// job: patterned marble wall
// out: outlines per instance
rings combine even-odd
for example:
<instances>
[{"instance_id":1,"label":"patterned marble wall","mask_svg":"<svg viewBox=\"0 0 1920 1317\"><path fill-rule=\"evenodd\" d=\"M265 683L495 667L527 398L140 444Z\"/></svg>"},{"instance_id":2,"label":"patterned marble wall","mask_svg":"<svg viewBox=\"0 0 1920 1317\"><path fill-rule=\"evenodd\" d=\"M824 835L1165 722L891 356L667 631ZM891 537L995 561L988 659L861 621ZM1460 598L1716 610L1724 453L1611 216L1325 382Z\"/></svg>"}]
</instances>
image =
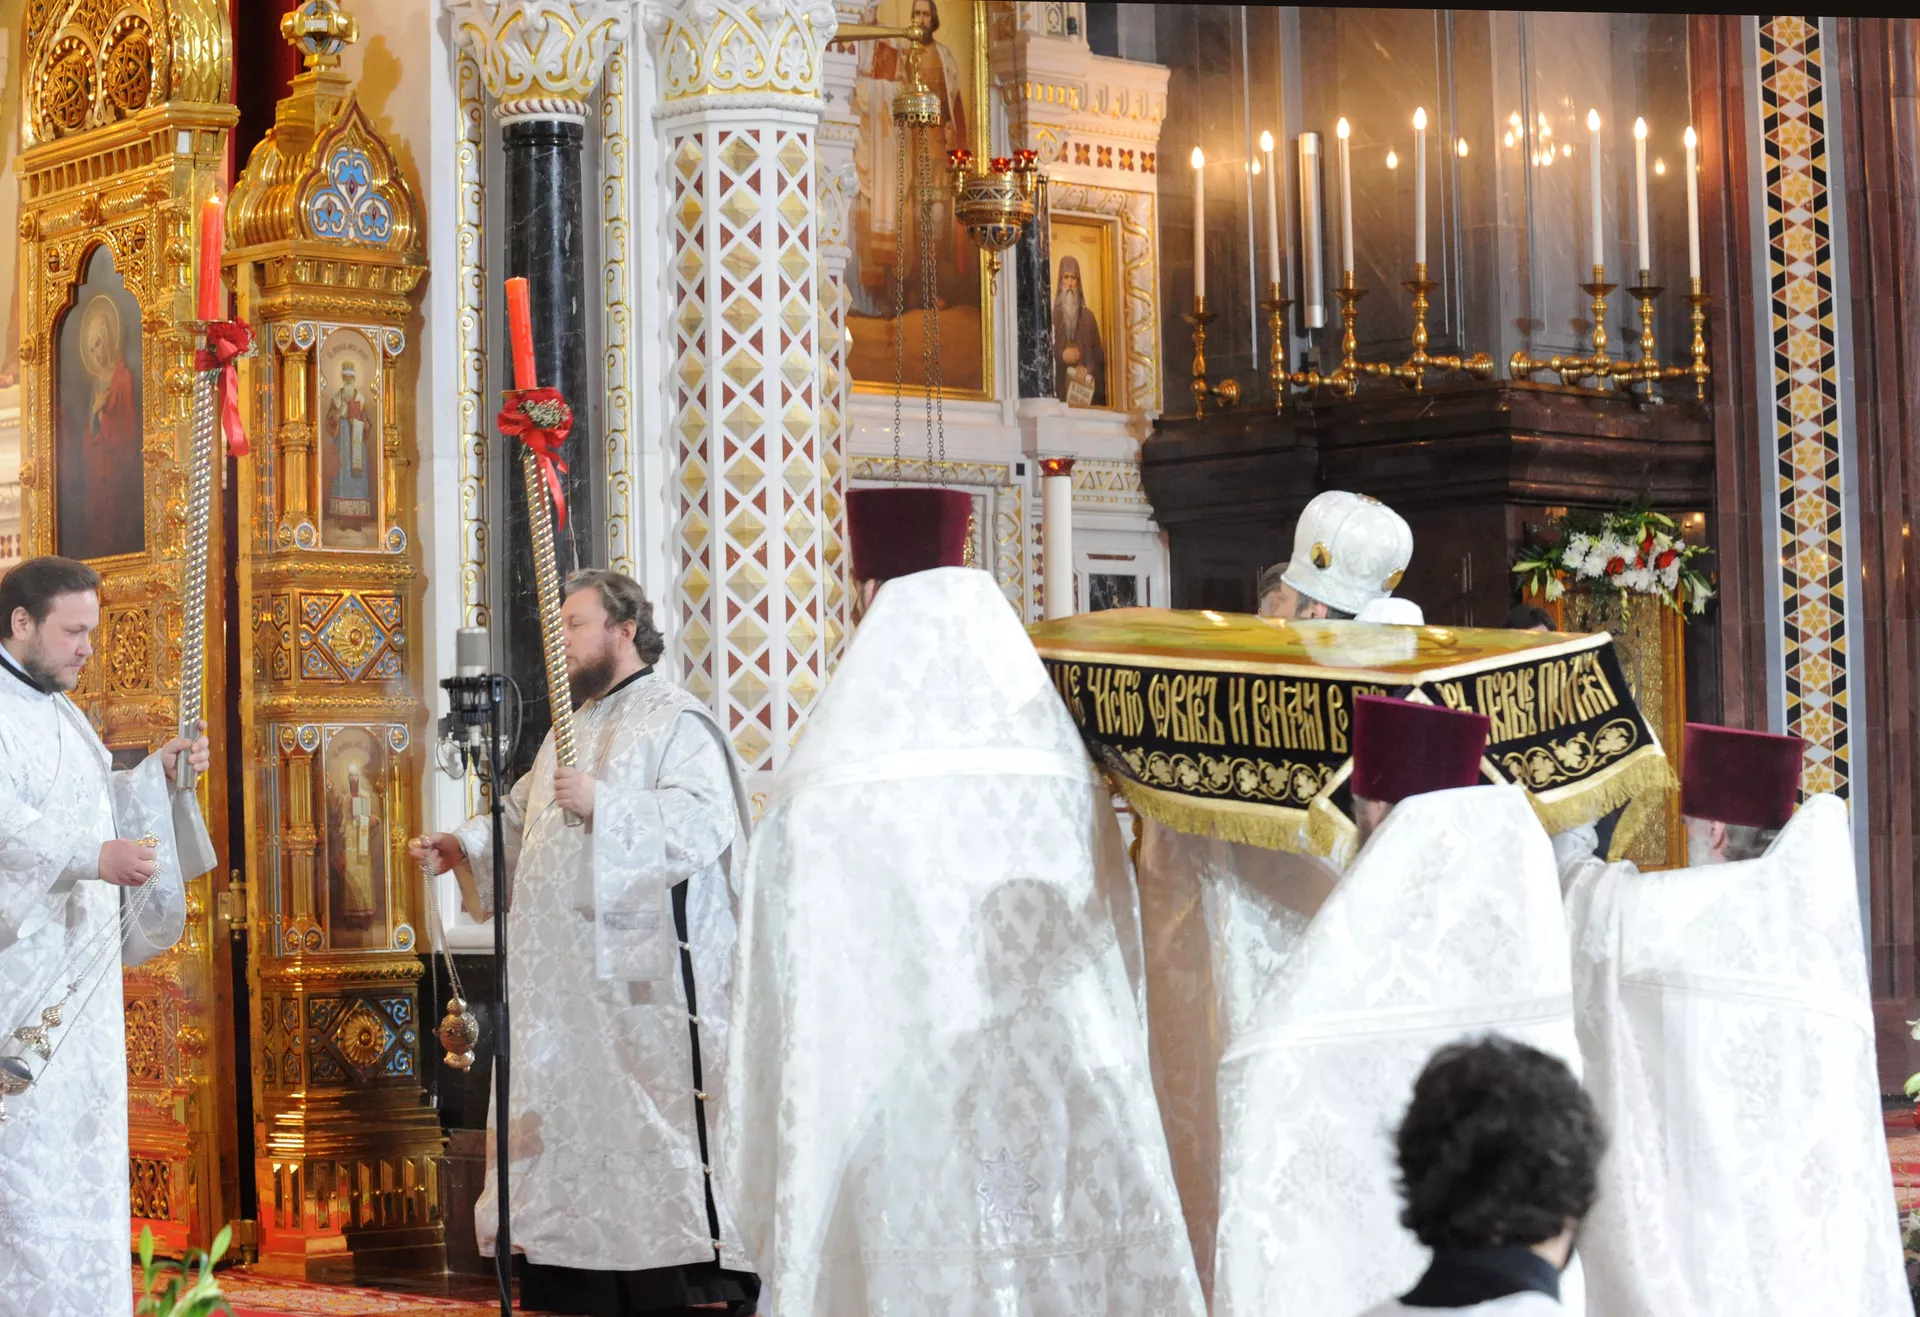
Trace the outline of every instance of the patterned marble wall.
<instances>
[{"instance_id":1,"label":"patterned marble wall","mask_svg":"<svg viewBox=\"0 0 1920 1317\"><path fill-rule=\"evenodd\" d=\"M1825 88L1831 74L1817 18L1761 15L1757 28L1757 165L1762 207L1761 285L1754 290L1757 327L1764 337L1763 416L1771 416L1771 489L1778 549L1779 666L1784 727L1809 742L1802 791L1853 795L1857 777L1850 739L1847 493L1852 474L1844 433L1842 302L1835 266L1844 258L1836 217L1839 140Z\"/></svg>"}]
</instances>

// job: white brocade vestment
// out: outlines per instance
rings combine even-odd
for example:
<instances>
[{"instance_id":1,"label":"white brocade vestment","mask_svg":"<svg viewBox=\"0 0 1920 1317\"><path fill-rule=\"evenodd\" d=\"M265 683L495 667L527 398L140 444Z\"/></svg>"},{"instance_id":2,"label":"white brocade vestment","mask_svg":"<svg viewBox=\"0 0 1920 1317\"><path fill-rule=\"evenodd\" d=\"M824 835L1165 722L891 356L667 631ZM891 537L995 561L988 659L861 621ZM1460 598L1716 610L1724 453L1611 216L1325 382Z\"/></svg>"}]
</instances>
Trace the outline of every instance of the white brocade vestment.
<instances>
[{"instance_id":1,"label":"white brocade vestment","mask_svg":"<svg viewBox=\"0 0 1920 1317\"><path fill-rule=\"evenodd\" d=\"M988 574L942 568L896 579L882 587L773 790L745 870L726 1166L745 1237L766 1285L760 1312L784 1317L1198 1317L1204 1311L1151 1089L1138 988L1139 931L1112 801L1030 643Z\"/></svg>"},{"instance_id":2,"label":"white brocade vestment","mask_svg":"<svg viewBox=\"0 0 1920 1317\"><path fill-rule=\"evenodd\" d=\"M728 861L744 849L744 799L732 756L704 707L662 677L648 674L575 711L580 767L598 780L591 826L568 827L552 795L555 760L551 734L506 802L504 832L513 897L508 920L513 1063L509 1144L514 1249L539 1264L589 1270L641 1270L714 1261L696 1106L705 1106L710 1139L718 1134L727 1046L728 993L735 928ZM686 999L672 908L672 889L684 881L703 1078L697 1095ZM490 822L482 815L457 830L474 876L491 900ZM497 1217L491 1136L487 1179L474 1216L481 1251L492 1253ZM723 1267L749 1270L715 1176Z\"/></svg>"},{"instance_id":3,"label":"white brocade vestment","mask_svg":"<svg viewBox=\"0 0 1920 1317\"><path fill-rule=\"evenodd\" d=\"M1593 1317L1911 1317L1881 1105L1864 949L1847 806L1829 794L1808 799L1761 859L1642 875L1631 863L1607 865L1562 838L1579 1028L1589 1087L1612 1139L1601 1168L1600 1200L1581 1233Z\"/></svg>"},{"instance_id":4,"label":"white brocade vestment","mask_svg":"<svg viewBox=\"0 0 1920 1317\"><path fill-rule=\"evenodd\" d=\"M1246 975L1220 1068L1221 1194L1213 1300L1215 1317L1348 1317L1411 1289L1428 1263L1428 1251L1400 1224L1394 1137L1418 1074L1436 1049L1463 1039L1499 1033L1578 1064L1562 912L1552 848L1523 792L1511 786L1482 786L1414 796L1394 807L1272 976ZM1578 1266L1563 1278L1563 1310L1582 1312Z\"/></svg>"},{"instance_id":5,"label":"white brocade vestment","mask_svg":"<svg viewBox=\"0 0 1920 1317\"><path fill-rule=\"evenodd\" d=\"M65 695L48 695L29 686L0 659L0 1018L6 1030L37 1019L39 1009L56 1001L77 961L104 936L112 947L95 988L82 987L51 1036L59 1048L29 1092L5 1100L9 1119L0 1126L0 1317L109 1317L131 1313L127 1088L118 928L121 890L97 879L100 846L115 837L110 756L84 715Z\"/></svg>"}]
</instances>

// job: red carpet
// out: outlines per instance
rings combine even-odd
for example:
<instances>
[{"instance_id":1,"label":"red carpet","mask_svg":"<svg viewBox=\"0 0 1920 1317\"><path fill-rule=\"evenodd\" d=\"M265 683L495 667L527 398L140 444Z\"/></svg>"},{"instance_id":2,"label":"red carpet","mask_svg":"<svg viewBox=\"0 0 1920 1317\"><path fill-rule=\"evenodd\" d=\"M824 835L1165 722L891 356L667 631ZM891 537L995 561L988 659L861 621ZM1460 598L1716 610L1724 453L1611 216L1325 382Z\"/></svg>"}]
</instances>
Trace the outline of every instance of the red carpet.
<instances>
[{"instance_id":1,"label":"red carpet","mask_svg":"<svg viewBox=\"0 0 1920 1317\"><path fill-rule=\"evenodd\" d=\"M237 1317L498 1317L498 1299L442 1298L367 1287L320 1285L253 1275L245 1267L220 1271L220 1284ZM136 1300L141 1292L137 1266L132 1277ZM484 1280L479 1282L469 1292L487 1293Z\"/></svg>"}]
</instances>

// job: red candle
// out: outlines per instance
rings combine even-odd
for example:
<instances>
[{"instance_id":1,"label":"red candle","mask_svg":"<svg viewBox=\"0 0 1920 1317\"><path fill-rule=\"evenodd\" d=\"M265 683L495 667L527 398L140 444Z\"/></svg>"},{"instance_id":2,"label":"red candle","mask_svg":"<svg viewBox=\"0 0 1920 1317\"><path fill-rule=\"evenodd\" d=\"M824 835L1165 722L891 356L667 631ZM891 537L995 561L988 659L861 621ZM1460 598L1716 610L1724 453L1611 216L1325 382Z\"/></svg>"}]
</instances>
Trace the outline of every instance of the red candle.
<instances>
[{"instance_id":1,"label":"red candle","mask_svg":"<svg viewBox=\"0 0 1920 1317\"><path fill-rule=\"evenodd\" d=\"M224 200L216 193L208 198L203 205L200 218L200 259L198 293L198 318L203 321L217 321L225 318L225 293L221 274L224 228Z\"/></svg>"},{"instance_id":2,"label":"red candle","mask_svg":"<svg viewBox=\"0 0 1920 1317\"><path fill-rule=\"evenodd\" d=\"M537 383L531 330L528 282L523 276L505 280L505 288L516 389L529 390L538 387Z\"/></svg>"}]
</instances>

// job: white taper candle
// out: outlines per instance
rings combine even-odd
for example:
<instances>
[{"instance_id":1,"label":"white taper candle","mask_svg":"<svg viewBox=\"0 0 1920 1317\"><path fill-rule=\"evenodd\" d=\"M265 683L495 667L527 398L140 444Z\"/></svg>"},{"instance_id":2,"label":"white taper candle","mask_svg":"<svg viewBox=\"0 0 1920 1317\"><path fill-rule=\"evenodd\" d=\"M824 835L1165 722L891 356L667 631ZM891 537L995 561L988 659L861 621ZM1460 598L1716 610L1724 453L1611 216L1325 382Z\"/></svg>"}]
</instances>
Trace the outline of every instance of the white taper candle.
<instances>
[{"instance_id":1,"label":"white taper candle","mask_svg":"<svg viewBox=\"0 0 1920 1317\"><path fill-rule=\"evenodd\" d=\"M1685 131L1684 139L1686 150L1686 186L1689 250L1689 278L1698 280L1701 276L1700 237L1697 156L1698 139L1694 128L1690 126Z\"/></svg>"},{"instance_id":2,"label":"white taper candle","mask_svg":"<svg viewBox=\"0 0 1920 1317\"><path fill-rule=\"evenodd\" d=\"M1603 249L1603 215L1601 119L1596 109L1590 109L1586 120L1590 135L1591 243L1590 265L1602 269L1605 264Z\"/></svg>"},{"instance_id":3,"label":"white taper candle","mask_svg":"<svg viewBox=\"0 0 1920 1317\"><path fill-rule=\"evenodd\" d=\"M1337 121L1336 132L1339 142L1339 164L1341 195L1342 255L1341 268L1343 275L1351 274L1354 269L1350 151L1350 125L1343 116Z\"/></svg>"},{"instance_id":4,"label":"white taper candle","mask_svg":"<svg viewBox=\"0 0 1920 1317\"><path fill-rule=\"evenodd\" d=\"M1639 270L1651 270L1647 159L1647 127L1644 118L1637 118L1634 125L1635 143Z\"/></svg>"},{"instance_id":5,"label":"white taper candle","mask_svg":"<svg viewBox=\"0 0 1920 1317\"><path fill-rule=\"evenodd\" d=\"M1191 152L1191 164L1194 171L1194 218L1193 227L1194 257L1194 296L1202 300L1205 296L1204 176L1205 160L1203 151L1197 145Z\"/></svg>"},{"instance_id":6,"label":"white taper candle","mask_svg":"<svg viewBox=\"0 0 1920 1317\"><path fill-rule=\"evenodd\" d=\"M1270 283L1278 284L1282 282L1280 255L1278 213L1278 185L1274 141L1270 132L1263 132L1260 138L1266 176L1267 206L1267 251Z\"/></svg>"},{"instance_id":7,"label":"white taper candle","mask_svg":"<svg viewBox=\"0 0 1920 1317\"><path fill-rule=\"evenodd\" d=\"M1414 258L1416 265L1425 265L1427 260L1426 177L1427 158L1426 143L1427 115L1423 107L1417 107L1413 119L1415 134L1415 170L1414 174L1415 212Z\"/></svg>"}]
</instances>

